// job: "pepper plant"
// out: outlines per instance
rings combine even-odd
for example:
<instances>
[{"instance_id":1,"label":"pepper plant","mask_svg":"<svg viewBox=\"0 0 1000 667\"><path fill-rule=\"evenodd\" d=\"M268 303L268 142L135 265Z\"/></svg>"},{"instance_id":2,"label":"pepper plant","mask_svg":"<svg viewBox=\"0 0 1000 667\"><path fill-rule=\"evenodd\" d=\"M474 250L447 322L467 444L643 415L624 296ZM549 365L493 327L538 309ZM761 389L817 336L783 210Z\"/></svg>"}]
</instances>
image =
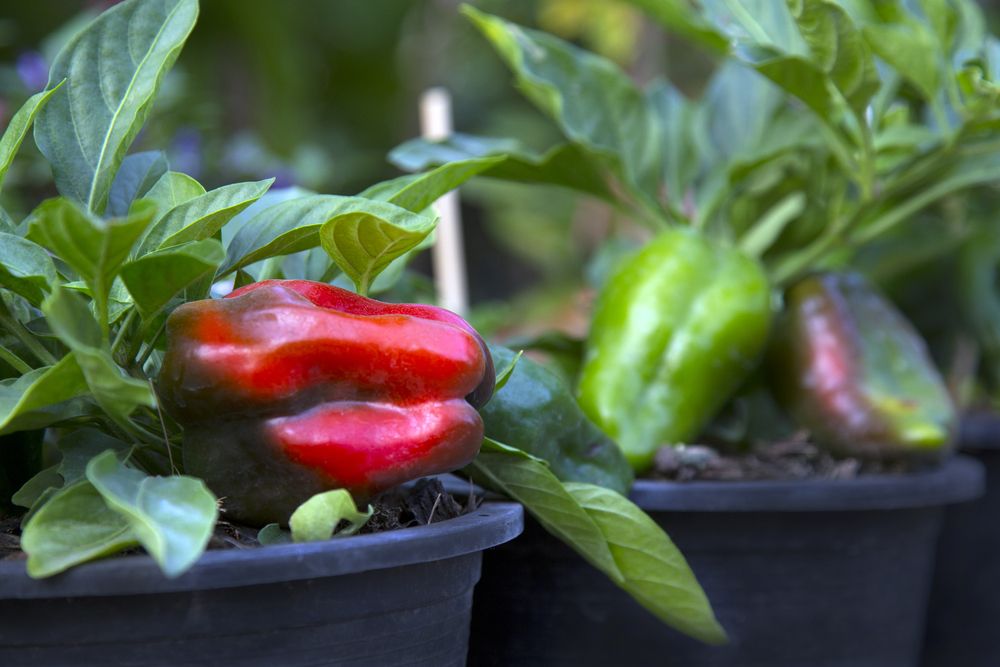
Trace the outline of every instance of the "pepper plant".
<instances>
[{"instance_id":1,"label":"pepper plant","mask_svg":"<svg viewBox=\"0 0 1000 667\"><path fill-rule=\"evenodd\" d=\"M474 175L504 162L504 156L473 157L372 186L355 197L318 194L295 189L271 193L271 181L231 184L209 191L188 175L172 170L161 152L128 153L149 112L159 86L197 21L198 0L126 0L103 13L68 42L52 66L48 86L15 115L0 141L0 179L30 131L53 173L60 196L41 203L22 221L2 212L0 258L0 432L5 483L0 501L24 508L22 542L30 575L43 578L97 557L141 545L171 577L193 566L205 548L222 509L245 521L289 523L293 540L328 539L344 519L353 533L367 520L348 492L366 496L415 476L463 465L466 474L509 492L528 506L541 522L668 624L710 643L726 639L685 560L659 527L621 494L632 477L619 452L581 413L565 387L529 363L504 356L496 385L508 393L488 420L509 430L510 445L481 437L479 408L494 390L489 356L479 336L457 316L425 305L391 306L362 298L394 284L410 256L428 243L436 222L428 208L438 197ZM567 419L588 442L543 443L551 464L529 453L540 441L504 418L536 419L514 392L548 396L549 418ZM446 413L445 435L427 441L457 446L455 457L423 450L413 396L430 403L420 414ZM408 347L372 331L386 316L430 348L440 343L441 356L405 359ZM43 436L56 459L21 484L22 470L38 466ZM364 463L349 458L367 447L394 450ZM287 539L280 525L268 524L259 533L263 542ZM237 288L228 300L213 299L213 289ZM450 363L456 349L468 352L468 364ZM376 385L401 405L377 401ZM338 441L359 428L361 441ZM356 295L328 284L353 284ZM242 373L259 361L257 375Z\"/></svg>"},{"instance_id":2,"label":"pepper plant","mask_svg":"<svg viewBox=\"0 0 1000 667\"><path fill-rule=\"evenodd\" d=\"M480 176L568 188L606 202L624 218L643 227L649 244L624 260L603 283L582 360L577 397L590 417L620 443L638 472L648 468L659 445L688 442L696 437L762 359L774 310L780 309L783 292L812 272L847 268L867 245L915 224L935 224L915 214L953 194L1000 178L1000 146L993 135L999 120L1000 43L988 33L974 1L921 0L913 3L852 0L725 1L633 0L655 20L720 60L702 95L691 98L663 79L641 87L611 62L558 39L467 7L463 11L512 70L518 89L560 128L566 142L538 152L514 140L456 134L441 142L414 140L396 148L391 158L403 168L420 169L489 156L505 158ZM921 342L908 331L896 333L897 351L931 373L927 385L946 415L926 415L925 428L906 431L939 434L919 447L947 451L954 411ZM901 410L910 405L888 366L886 381L871 391L875 411ZM901 438L893 451L904 457L913 443ZM854 343L838 341L844 351Z\"/></svg>"}]
</instances>

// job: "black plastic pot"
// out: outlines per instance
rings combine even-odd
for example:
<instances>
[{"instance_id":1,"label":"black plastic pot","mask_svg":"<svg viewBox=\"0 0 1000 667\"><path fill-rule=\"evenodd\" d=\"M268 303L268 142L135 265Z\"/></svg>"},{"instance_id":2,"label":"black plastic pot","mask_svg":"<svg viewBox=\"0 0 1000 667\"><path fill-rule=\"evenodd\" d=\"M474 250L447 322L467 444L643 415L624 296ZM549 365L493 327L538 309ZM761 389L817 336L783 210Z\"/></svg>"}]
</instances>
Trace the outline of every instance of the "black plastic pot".
<instances>
[{"instance_id":1,"label":"black plastic pot","mask_svg":"<svg viewBox=\"0 0 1000 667\"><path fill-rule=\"evenodd\" d=\"M476 590L470 650L470 665L650 665L758 667L914 667L919 658L935 541L944 505L973 498L982 491L982 468L976 461L958 458L931 472L867 477L853 480L760 482L637 482L632 498L662 525L684 553L731 638L728 646L707 647L665 626L531 521L520 539L486 554L483 578Z\"/></svg>"},{"instance_id":2,"label":"black plastic pot","mask_svg":"<svg viewBox=\"0 0 1000 667\"><path fill-rule=\"evenodd\" d=\"M522 507L508 503L491 503L468 515L432 525L316 543L280 545L257 549L208 552L189 572L173 580L166 579L147 556L128 556L85 565L48 580L34 581L25 575L23 562L0 562L0 663L3 667L54 665L237 665L243 666L348 665L465 665L473 588L479 577L482 551L517 536L523 528Z\"/></svg>"},{"instance_id":3,"label":"black plastic pot","mask_svg":"<svg viewBox=\"0 0 1000 667\"><path fill-rule=\"evenodd\" d=\"M1000 414L978 413L966 417L963 421L960 445L964 452L980 461L986 469L986 491L976 502L947 508L938 546L936 570L931 594L923 666L928 667L997 667L1000 663Z\"/></svg>"}]
</instances>

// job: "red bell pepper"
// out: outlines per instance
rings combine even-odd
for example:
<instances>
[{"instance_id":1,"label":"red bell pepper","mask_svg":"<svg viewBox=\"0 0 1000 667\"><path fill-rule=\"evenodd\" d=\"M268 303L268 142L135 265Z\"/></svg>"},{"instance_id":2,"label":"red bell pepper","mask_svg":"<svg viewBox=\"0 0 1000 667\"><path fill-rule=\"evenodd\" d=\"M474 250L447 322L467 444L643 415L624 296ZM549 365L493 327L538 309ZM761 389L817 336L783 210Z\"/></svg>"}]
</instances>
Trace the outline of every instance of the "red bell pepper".
<instances>
[{"instance_id":1,"label":"red bell pepper","mask_svg":"<svg viewBox=\"0 0 1000 667\"><path fill-rule=\"evenodd\" d=\"M290 281L263 281L236 290L225 299L190 302L173 311L167 323L168 346L157 388L165 409L183 425L185 470L203 478L224 500L228 518L249 523L284 522L296 506L316 492L342 487L363 499L405 481L462 467L475 457L483 438L483 425L476 408L488 401L494 388L494 365L484 342L470 325L453 313L433 306L382 303L323 283Z\"/></svg>"}]
</instances>

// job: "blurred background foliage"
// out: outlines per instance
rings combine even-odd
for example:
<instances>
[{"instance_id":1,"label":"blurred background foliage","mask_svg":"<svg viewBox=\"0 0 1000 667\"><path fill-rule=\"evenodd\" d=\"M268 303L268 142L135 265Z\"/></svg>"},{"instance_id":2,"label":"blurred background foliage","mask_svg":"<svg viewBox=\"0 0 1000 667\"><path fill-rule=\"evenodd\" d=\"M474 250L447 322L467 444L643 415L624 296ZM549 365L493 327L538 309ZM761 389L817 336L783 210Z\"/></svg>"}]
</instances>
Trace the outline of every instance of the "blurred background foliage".
<instances>
[{"instance_id":1,"label":"blurred background foliage","mask_svg":"<svg viewBox=\"0 0 1000 667\"><path fill-rule=\"evenodd\" d=\"M210 188L234 181L277 177L277 187L294 185L326 193L352 194L399 173L385 158L390 149L419 133L417 101L422 90L440 84L453 92L455 130L478 135L517 137L531 148L544 149L556 143L560 133L517 92L508 69L457 10L460 0L282 1L202 0L200 23L162 89L149 123L133 149L166 148L173 168L191 174ZM611 234L628 236L629 224L604 205L550 188L530 188L486 180L474 182L463 189L466 239L475 322L489 333L528 335L554 329L580 336L587 327L588 275L600 274L614 248L596 251ZM953 323L961 317L960 286L961 257L980 221L995 215L997 194L988 192L975 199L921 213L946 221L945 225L916 226L936 231L887 241L867 251L861 263L909 312L952 368L966 362ZM714 66L704 51L658 29L632 6L616 0L475 0L475 6L527 26L541 28L614 60L642 84L665 74L684 93L697 97ZM45 12L35 3L6 3L0 17L0 128L30 94L44 87L48 63L74 30L113 2L105 0L45 0ZM3 204L21 216L51 188L44 164L27 144L7 181ZM1000 253L997 233L972 245ZM994 3L983 3L991 23L997 28ZM415 264L418 271L428 272L426 261Z\"/></svg>"}]
</instances>

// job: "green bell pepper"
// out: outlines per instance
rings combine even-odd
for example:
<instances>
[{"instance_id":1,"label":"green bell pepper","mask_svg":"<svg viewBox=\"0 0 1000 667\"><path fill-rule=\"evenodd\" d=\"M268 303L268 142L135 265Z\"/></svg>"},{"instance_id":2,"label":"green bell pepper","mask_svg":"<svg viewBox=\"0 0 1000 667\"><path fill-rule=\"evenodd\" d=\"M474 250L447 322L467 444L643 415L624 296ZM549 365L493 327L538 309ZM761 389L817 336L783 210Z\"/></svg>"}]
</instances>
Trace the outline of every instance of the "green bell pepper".
<instances>
[{"instance_id":1,"label":"green bell pepper","mask_svg":"<svg viewBox=\"0 0 1000 667\"><path fill-rule=\"evenodd\" d=\"M697 435L754 368L765 345L771 321L771 288L760 264L732 248L719 245L685 228L662 232L635 255L623 261L603 289L598 301L588 338L578 391L581 406L595 423L617 441L636 471L648 469L659 446L686 442Z\"/></svg>"}]
</instances>

